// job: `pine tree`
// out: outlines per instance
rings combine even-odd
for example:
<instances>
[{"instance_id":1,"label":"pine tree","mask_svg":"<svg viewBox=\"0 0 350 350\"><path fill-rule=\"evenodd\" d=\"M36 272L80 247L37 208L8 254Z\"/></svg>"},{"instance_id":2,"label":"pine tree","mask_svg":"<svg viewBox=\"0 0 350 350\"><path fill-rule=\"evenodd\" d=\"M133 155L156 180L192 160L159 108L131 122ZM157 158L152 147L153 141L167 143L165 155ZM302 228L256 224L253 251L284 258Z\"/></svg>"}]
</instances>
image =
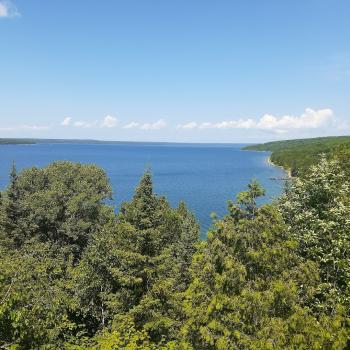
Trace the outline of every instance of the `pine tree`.
<instances>
[{"instance_id":1,"label":"pine tree","mask_svg":"<svg viewBox=\"0 0 350 350\"><path fill-rule=\"evenodd\" d=\"M196 250L195 246L198 240L199 227L194 218L182 203L177 209L172 209L167 201L163 198L154 194L153 189L152 175L148 170L142 178L131 201L123 204L116 223L108 225L99 234L94 236L80 263L75 277L76 293L79 299L79 310L83 311L85 320L91 325L90 331L94 332L108 322L114 319L118 323L131 318L138 330L145 328L153 341L157 342L164 338L173 340L180 327L180 322L182 317L181 296L188 286L190 278L188 267Z\"/></svg>"},{"instance_id":2,"label":"pine tree","mask_svg":"<svg viewBox=\"0 0 350 350\"><path fill-rule=\"evenodd\" d=\"M182 326L182 336L190 348L201 350L254 349L316 349L343 349L347 338L346 332L342 326L344 319L341 313L329 316L312 312L307 306L312 299L319 282L317 264L303 259L296 252L296 242L288 234L288 229L276 206L269 205L258 208L252 204L262 191L255 186L250 186L248 190L238 197L238 203L233 205L243 211L241 217L232 216L232 212L221 220L217 220L207 239L195 255L191 267L192 281L186 293L184 304L184 310L187 316Z\"/></svg>"},{"instance_id":3,"label":"pine tree","mask_svg":"<svg viewBox=\"0 0 350 350\"><path fill-rule=\"evenodd\" d=\"M248 189L239 193L237 196L236 204L231 200L228 201L228 209L232 218L233 218L237 221L243 218L251 218L255 217L258 211L257 199L260 197L265 195L265 189L261 187L261 186L256 180L252 180L248 185Z\"/></svg>"},{"instance_id":4,"label":"pine tree","mask_svg":"<svg viewBox=\"0 0 350 350\"><path fill-rule=\"evenodd\" d=\"M3 200L4 211L3 230L6 232L7 240L12 243L16 247L20 246L24 239L23 233L20 227L21 215L20 191L19 191L17 170L15 163L13 163L10 174L9 184L8 188L5 193L5 197Z\"/></svg>"}]
</instances>

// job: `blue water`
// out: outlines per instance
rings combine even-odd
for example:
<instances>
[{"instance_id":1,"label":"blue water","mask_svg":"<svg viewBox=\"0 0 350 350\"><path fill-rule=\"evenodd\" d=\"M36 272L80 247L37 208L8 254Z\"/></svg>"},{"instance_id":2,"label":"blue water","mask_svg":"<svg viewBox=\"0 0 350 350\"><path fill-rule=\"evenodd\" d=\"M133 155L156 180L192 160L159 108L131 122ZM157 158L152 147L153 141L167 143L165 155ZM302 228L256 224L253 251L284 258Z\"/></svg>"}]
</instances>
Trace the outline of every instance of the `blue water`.
<instances>
[{"instance_id":1,"label":"blue water","mask_svg":"<svg viewBox=\"0 0 350 350\"><path fill-rule=\"evenodd\" d=\"M268 152L241 151L242 144L166 144L144 143L122 143L120 144L47 144L25 145L8 145L0 146L0 188L4 188L8 182L9 169L14 160L18 169L34 166L44 166L54 161L61 160L67 160L85 163L93 163L105 169L110 179L114 193L114 202L118 208L122 201L130 200L141 175L147 167L151 167L154 177L155 192L166 196L172 205L176 206L182 199L188 206L195 214L201 225L203 237L211 224L210 213L215 212L221 217L226 211L226 203L228 199L234 199L237 193L243 190L252 178L256 178L268 191L263 201L269 201L281 193L284 182L271 180L270 177L283 177L284 173L282 169L272 166L267 163Z\"/></svg>"}]
</instances>

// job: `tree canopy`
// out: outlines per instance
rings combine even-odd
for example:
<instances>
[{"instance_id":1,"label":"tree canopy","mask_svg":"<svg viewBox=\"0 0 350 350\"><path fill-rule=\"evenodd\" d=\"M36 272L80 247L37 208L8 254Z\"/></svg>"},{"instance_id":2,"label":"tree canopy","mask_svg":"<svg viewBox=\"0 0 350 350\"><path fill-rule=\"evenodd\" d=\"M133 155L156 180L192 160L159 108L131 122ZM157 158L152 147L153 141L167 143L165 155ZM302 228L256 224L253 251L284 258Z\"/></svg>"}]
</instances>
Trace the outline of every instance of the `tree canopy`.
<instances>
[{"instance_id":1,"label":"tree canopy","mask_svg":"<svg viewBox=\"0 0 350 350\"><path fill-rule=\"evenodd\" d=\"M292 176L303 175L313 165L317 165L320 155L324 155L328 158L332 158L335 154L339 154L339 150L344 150L349 152L350 148L350 136L333 136L329 137L321 137L313 138L270 142L256 145L245 146L244 150L267 151L271 152L270 160L277 165L282 166L290 172Z\"/></svg>"},{"instance_id":2,"label":"tree canopy","mask_svg":"<svg viewBox=\"0 0 350 350\"><path fill-rule=\"evenodd\" d=\"M8 186L0 195L0 347L7 349L103 349L194 350L315 349L344 350L350 348L350 263L350 241L348 233L350 228L350 176L346 166L347 150L341 149L329 159L325 157L290 184L281 198L273 203L259 207L256 200L266 192L254 179L235 199L228 202L227 213L223 218L215 218L205 241L199 241L199 224L183 202L173 209L165 197L154 194L152 173L146 170L130 201L126 202L115 213L109 181L104 171L95 166L68 162L56 162L44 168L31 168L18 173L13 165Z\"/></svg>"}]
</instances>

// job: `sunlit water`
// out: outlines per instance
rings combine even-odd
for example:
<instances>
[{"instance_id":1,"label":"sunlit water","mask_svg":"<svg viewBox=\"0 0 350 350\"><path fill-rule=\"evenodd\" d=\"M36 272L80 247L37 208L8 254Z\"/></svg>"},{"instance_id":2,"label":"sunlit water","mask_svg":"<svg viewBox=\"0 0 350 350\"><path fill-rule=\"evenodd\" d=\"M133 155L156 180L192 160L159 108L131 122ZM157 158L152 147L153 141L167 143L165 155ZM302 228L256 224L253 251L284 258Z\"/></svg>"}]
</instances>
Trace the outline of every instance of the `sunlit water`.
<instances>
[{"instance_id":1,"label":"sunlit water","mask_svg":"<svg viewBox=\"0 0 350 350\"><path fill-rule=\"evenodd\" d=\"M110 179L114 193L114 201L118 209L122 201L130 200L140 177L146 168L151 167L154 177L155 192L166 196L172 205L176 206L182 199L187 205L195 214L201 225L203 238L211 224L210 214L214 212L221 216L225 214L227 199L234 199L237 194L244 189L252 178L256 178L266 189L266 196L263 201L268 201L279 196L283 188L283 181L271 180L285 176L284 171L280 168L269 165L267 161L268 152L241 151L242 144L167 144L145 143L121 143L119 144L47 144L25 145L10 145L0 146L0 187L4 188L8 182L8 175L12 162L16 163L18 170L33 166L44 166L54 161L61 160L67 160L85 163L93 163L105 169Z\"/></svg>"}]
</instances>

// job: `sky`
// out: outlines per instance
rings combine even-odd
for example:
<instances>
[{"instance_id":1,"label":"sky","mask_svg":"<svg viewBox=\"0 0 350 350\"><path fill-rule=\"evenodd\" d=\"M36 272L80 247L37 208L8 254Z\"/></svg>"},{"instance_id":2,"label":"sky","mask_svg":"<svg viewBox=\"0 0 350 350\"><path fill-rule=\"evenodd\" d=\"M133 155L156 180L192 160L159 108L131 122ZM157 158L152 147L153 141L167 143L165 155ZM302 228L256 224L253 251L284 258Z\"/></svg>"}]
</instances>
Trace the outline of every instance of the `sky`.
<instances>
[{"instance_id":1,"label":"sky","mask_svg":"<svg viewBox=\"0 0 350 350\"><path fill-rule=\"evenodd\" d=\"M85 0L0 0L0 137L66 138L135 141L214 142L246 143L295 138L350 134L350 0Z\"/></svg>"}]
</instances>

